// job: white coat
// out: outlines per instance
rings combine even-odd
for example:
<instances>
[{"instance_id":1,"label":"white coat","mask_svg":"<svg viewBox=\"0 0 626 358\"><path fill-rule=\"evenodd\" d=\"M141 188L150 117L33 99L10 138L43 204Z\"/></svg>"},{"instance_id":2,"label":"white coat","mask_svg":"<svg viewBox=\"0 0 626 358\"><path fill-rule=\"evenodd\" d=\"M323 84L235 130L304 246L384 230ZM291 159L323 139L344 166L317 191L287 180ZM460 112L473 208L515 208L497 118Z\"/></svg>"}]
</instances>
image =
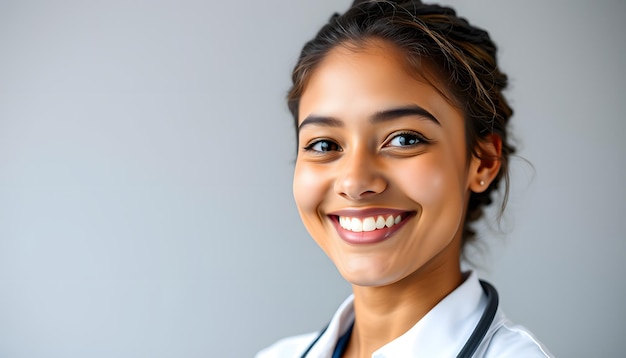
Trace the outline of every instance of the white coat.
<instances>
[{"instance_id":1,"label":"white coat","mask_svg":"<svg viewBox=\"0 0 626 358\"><path fill-rule=\"evenodd\" d=\"M476 273L472 272L463 283L440 302L409 330L399 337L380 348L372 354L372 358L435 357L456 357L473 331L487 304L487 298L481 286ZM485 337L473 357L493 358L497 357L518 358L553 357L548 351L527 329L508 320L499 308ZM330 358L337 341L354 321L353 296L349 296L338 309L326 330L308 353L307 358ZM320 333L312 333L284 339L259 352L255 358L299 358Z\"/></svg>"}]
</instances>

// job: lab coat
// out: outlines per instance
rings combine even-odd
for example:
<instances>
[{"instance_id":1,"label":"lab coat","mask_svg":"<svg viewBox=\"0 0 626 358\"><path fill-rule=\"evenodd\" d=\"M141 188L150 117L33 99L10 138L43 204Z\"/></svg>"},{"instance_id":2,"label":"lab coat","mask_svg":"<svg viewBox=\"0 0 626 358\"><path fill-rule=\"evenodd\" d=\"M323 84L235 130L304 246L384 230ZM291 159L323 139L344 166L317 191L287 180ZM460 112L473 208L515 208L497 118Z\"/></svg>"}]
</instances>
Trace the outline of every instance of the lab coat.
<instances>
[{"instance_id":1,"label":"lab coat","mask_svg":"<svg viewBox=\"0 0 626 358\"><path fill-rule=\"evenodd\" d=\"M399 337L380 348L372 354L372 358L435 357L456 357L475 328L487 304L487 298L475 272L471 272L464 282L440 302L409 330ZM498 357L517 358L553 357L548 351L527 329L508 320L499 307L496 315L485 337L473 357L494 358ZM343 303L334 315L326 330L308 353L307 357L330 358L337 341L354 321L353 296L349 296ZM255 358L298 358L318 336L318 332L283 339L258 353Z\"/></svg>"}]
</instances>

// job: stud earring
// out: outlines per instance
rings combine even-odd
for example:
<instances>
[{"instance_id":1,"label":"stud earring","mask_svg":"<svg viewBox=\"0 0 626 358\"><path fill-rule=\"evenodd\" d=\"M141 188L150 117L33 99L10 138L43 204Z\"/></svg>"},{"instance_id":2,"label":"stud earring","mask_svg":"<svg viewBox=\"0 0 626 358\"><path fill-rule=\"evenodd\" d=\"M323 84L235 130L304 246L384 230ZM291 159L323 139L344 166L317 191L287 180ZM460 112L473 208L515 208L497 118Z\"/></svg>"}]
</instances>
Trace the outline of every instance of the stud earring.
<instances>
[{"instance_id":1,"label":"stud earring","mask_svg":"<svg viewBox=\"0 0 626 358\"><path fill-rule=\"evenodd\" d=\"M484 186L485 184L486 183L482 180L479 182L480 186Z\"/></svg>"}]
</instances>

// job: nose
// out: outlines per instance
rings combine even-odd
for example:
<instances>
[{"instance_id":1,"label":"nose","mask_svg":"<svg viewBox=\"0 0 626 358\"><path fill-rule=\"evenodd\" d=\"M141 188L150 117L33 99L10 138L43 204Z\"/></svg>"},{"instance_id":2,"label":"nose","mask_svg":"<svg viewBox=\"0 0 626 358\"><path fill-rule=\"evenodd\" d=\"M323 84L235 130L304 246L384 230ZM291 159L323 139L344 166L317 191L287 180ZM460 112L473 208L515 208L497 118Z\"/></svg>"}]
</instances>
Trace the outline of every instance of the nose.
<instances>
[{"instance_id":1,"label":"nose","mask_svg":"<svg viewBox=\"0 0 626 358\"><path fill-rule=\"evenodd\" d=\"M351 200L362 200L381 193L386 189L388 184L379 164L373 154L368 153L364 150L345 155L342 159L337 174L334 187L336 193Z\"/></svg>"}]
</instances>

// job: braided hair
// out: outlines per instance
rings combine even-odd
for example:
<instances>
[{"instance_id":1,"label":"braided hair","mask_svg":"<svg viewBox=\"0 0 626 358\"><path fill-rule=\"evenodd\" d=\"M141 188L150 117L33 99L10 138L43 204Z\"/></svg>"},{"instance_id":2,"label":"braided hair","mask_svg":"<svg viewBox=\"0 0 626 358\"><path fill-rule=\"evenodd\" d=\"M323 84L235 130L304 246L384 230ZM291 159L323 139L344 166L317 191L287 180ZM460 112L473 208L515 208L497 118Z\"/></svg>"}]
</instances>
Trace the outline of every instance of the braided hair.
<instances>
[{"instance_id":1,"label":"braided hair","mask_svg":"<svg viewBox=\"0 0 626 358\"><path fill-rule=\"evenodd\" d=\"M452 8L431 4L425 4L418 0L393 1L385 0L356 0L344 14L335 13L319 31L314 38L305 44L292 74L293 85L288 93L287 102L297 127L299 105L300 99L315 68L334 47L343 45L364 46L368 40L379 39L395 45L403 52L409 68L419 73L425 73L424 62L435 68L437 80L432 83L444 96L461 110L464 115L466 141L468 158L481 155L478 150L480 142L492 135L500 136L502 143L500 172L485 191L479 193L471 192L463 228L463 244L475 240L476 234L470 225L483 216L484 208L492 203L492 197L503 181L505 186L500 212L504 210L508 196L509 179L508 164L509 156L516 151L509 139L507 125L513 112L502 93L508 82L506 74L502 73L497 64L496 47L486 31L473 26L466 20L458 16Z\"/></svg>"}]
</instances>

